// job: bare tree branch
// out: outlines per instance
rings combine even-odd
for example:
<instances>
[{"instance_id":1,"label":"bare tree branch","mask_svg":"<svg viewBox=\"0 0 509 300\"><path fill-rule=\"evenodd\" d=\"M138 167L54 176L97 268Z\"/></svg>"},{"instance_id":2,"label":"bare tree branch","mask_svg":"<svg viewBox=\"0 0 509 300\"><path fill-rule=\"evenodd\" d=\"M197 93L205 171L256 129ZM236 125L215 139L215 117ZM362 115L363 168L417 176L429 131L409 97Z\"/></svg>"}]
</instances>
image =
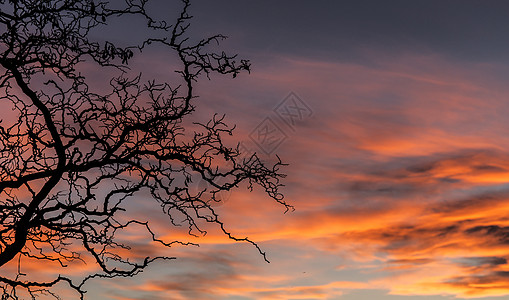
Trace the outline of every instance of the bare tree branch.
<instances>
[{"instance_id":1,"label":"bare tree branch","mask_svg":"<svg viewBox=\"0 0 509 300\"><path fill-rule=\"evenodd\" d=\"M241 72L250 70L250 62L222 52L210 52L226 36L216 35L192 43L188 34L190 1L183 0L181 12L173 23L155 18L148 11L149 0L127 0L120 6L97 0L0 0L0 102L3 108L10 110L9 117L0 121L0 269L17 264L17 274L0 276L2 299L20 299L22 293L35 299L40 295L58 296L51 288L61 283L66 284L84 300L86 282L95 278L130 277L139 273L156 260L175 259L170 256L148 256L138 261L122 253L134 251L117 236L131 226L141 227L149 240L163 247L192 244L184 241L164 241L150 225L150 220L140 220L129 209L129 202L141 195L148 195L161 206L162 211L174 226L187 226L189 235L205 234L200 223L214 223L228 238L252 244L266 260L265 253L253 240L233 236L213 207L219 192L234 189L244 182L252 191L254 184L262 187L269 196L290 210L280 191L282 174L279 169L284 165L280 160L269 167L255 155L243 159L238 147L229 147L223 143L222 135L232 135L234 127L226 125L223 116L216 115L205 123L195 123L192 128L184 125L184 120L195 111L196 98L194 87L199 78L214 73L236 76ZM141 74L133 74L128 63L154 45L165 49L180 61L175 71L180 75L181 83L173 84L160 80L145 80ZM131 18L142 17L153 34L137 44L121 45L107 41L101 43L91 38L91 32L107 26L112 18ZM26 260L57 263L64 270L71 262L94 260L99 270L81 278L59 275L52 280L42 281L22 272L20 266ZM83 70L94 66L103 74L112 74L108 91L94 86ZM207 181L209 187L198 191L192 189L191 184L197 178Z\"/></svg>"}]
</instances>

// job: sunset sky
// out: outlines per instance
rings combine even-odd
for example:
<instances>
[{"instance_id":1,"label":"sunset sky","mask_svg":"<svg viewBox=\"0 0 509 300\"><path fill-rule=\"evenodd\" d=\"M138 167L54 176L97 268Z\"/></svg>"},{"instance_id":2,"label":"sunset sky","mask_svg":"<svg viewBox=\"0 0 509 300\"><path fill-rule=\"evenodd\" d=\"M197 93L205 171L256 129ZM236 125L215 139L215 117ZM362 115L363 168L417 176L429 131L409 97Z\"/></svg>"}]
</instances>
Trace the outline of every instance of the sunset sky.
<instances>
[{"instance_id":1,"label":"sunset sky","mask_svg":"<svg viewBox=\"0 0 509 300\"><path fill-rule=\"evenodd\" d=\"M154 266L136 279L89 282L90 297L100 299L389 299L393 300L504 297L509 294L509 133L509 85L509 3L505 1L288 1L202 1L194 1L191 12L195 15L192 32L198 37L220 32L229 36L223 47L253 61L252 73L235 79L219 78L198 82L199 108L196 114L206 117L216 112L225 113L230 124L237 124L235 139L270 160L276 152L288 164L285 195L297 210L287 214L259 190L250 193L243 187L229 195L225 204L218 208L232 232L257 241L272 262L268 265L251 245L231 242L211 229L206 237L197 240L202 246L175 248L172 253L179 259ZM254 130L267 119L278 127L285 138L269 156L254 143ZM290 94L309 107L290 127L277 115L277 108ZM142 63L161 73L172 67L154 58ZM143 207L137 211L150 214L153 207Z\"/></svg>"},{"instance_id":2,"label":"sunset sky","mask_svg":"<svg viewBox=\"0 0 509 300\"><path fill-rule=\"evenodd\" d=\"M133 212L148 216L160 233L199 243L200 247L175 247L166 253L178 259L154 265L134 279L91 280L86 286L89 299L123 300L202 299L248 300L253 299L437 300L458 298L507 299L509 294L509 109L509 2L500 0L428 0L270 1L192 0L191 12L194 16L191 31L196 38L222 32L229 37L220 47L252 61L252 72L234 79L216 76L197 82L196 92L199 97L195 119L208 118L215 113L226 114L226 122L237 125L231 144L240 141L247 151L256 151L264 160L273 161L276 153L287 163L284 196L296 209L288 213L259 189L249 192L245 185L225 196L225 203L217 208L229 230L240 237L246 236L258 243L271 263L266 263L253 246L247 243L234 243L211 226L206 236L196 239L166 228L168 222L154 201L145 198L133 204ZM155 52L143 61L135 61L133 66L152 76L173 75L172 63ZM267 149L257 131L265 126L277 129L276 142ZM140 240L139 256L168 250L142 245ZM160 1L161 14L172 8ZM284 109L294 116L290 120Z\"/></svg>"}]
</instances>

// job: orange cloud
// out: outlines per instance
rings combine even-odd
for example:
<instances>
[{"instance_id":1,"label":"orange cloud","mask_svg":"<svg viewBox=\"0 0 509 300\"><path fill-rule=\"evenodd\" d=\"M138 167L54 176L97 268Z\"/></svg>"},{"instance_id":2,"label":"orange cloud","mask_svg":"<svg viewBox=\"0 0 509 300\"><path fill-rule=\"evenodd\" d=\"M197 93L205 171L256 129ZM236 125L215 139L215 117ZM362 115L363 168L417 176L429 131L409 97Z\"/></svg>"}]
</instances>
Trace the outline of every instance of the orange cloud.
<instances>
[{"instance_id":1,"label":"orange cloud","mask_svg":"<svg viewBox=\"0 0 509 300\"><path fill-rule=\"evenodd\" d=\"M505 82L495 81L491 73L495 67L483 65L456 66L437 57L402 57L393 61L380 60L373 66L336 62L321 62L292 59L255 71L252 77L242 77L240 85L249 86L250 90L236 91L226 82L200 88L213 90L202 101L232 111L238 120L240 136L245 138L265 115L274 116L271 110L291 89L298 92L314 111L313 116L292 129L285 127L290 137L277 151L289 163L286 194L297 211L283 215L283 208L275 204L259 190L249 193L243 186L232 194L224 205L216 208L230 231L238 237L249 237L267 251L272 264L267 267L251 245L239 246L210 224L200 224L208 233L197 238L188 236L187 228L173 228L157 205L142 197L129 204L142 219L150 215L150 224L162 240L200 243L201 248L176 246L169 249L148 242L140 228L128 229L122 238L133 247L131 251L117 252L139 260L146 255L173 254L181 259L154 268L155 275L144 275L132 281L111 281L127 291L107 296L116 299L225 299L232 295L254 299L331 299L356 290L379 289L398 295L451 295L459 297L478 297L509 294L507 282L509 251L509 136L506 132L507 90ZM301 265L313 275L311 279L293 268ZM247 257L252 256L261 264L254 267ZM26 268L34 275L44 267ZM91 266L82 264L75 270L86 271ZM240 101L239 94L249 95L247 101ZM263 104L252 99L265 99ZM275 99L266 99L270 93Z\"/></svg>"}]
</instances>

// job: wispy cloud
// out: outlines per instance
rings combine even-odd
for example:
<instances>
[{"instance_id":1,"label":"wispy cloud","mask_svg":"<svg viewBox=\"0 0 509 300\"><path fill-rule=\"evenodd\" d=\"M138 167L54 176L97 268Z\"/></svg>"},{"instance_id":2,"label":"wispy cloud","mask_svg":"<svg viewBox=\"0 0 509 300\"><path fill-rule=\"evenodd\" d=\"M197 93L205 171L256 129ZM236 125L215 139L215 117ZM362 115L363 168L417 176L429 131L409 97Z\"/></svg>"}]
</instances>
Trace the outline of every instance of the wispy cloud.
<instances>
[{"instance_id":1,"label":"wispy cloud","mask_svg":"<svg viewBox=\"0 0 509 300\"><path fill-rule=\"evenodd\" d=\"M237 91L227 81L201 86L205 92L209 88L214 92L201 99L206 107L197 113L209 114L219 104L233 123L238 123L237 138L248 140L249 132L291 91L297 92L313 110L313 116L300 124L276 151L290 165L287 169L287 197L297 208L296 212L283 215L283 209L272 202L257 189L251 194L242 185L218 211L232 233L241 237L247 236L267 251L272 263L266 266L250 245L239 245L229 240L216 228L204 227L209 233L198 238L188 237L186 228L172 228L157 207L137 207L137 213L151 216L151 225L162 233L159 239L199 242L202 247L175 247L169 252L181 259L154 268L156 276L142 276L137 283L125 286L126 292L114 295L119 299L234 299L335 299L358 290L380 290L399 295L450 295L467 298L509 294L509 287L506 283L509 272L509 184L509 127L506 122L508 88L495 76L499 69L492 65L451 63L437 56L418 57L409 55L394 59L373 56L364 64L313 61L300 59L282 59L258 69L249 77L241 77L239 85L249 88ZM133 232L125 238L137 249L133 258L141 258L147 249ZM150 248L153 253L163 253L163 248Z\"/></svg>"}]
</instances>

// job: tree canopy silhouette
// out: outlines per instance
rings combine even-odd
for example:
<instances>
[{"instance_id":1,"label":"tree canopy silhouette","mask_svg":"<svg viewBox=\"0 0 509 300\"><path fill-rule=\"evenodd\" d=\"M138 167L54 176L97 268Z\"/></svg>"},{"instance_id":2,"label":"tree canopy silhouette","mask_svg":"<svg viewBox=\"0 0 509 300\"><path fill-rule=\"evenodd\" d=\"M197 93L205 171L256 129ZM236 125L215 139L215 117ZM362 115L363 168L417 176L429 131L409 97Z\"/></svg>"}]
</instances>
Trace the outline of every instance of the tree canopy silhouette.
<instances>
[{"instance_id":1,"label":"tree canopy silhouette","mask_svg":"<svg viewBox=\"0 0 509 300\"><path fill-rule=\"evenodd\" d=\"M250 69L250 61L237 59L235 55L211 51L226 36L218 35L196 40L189 35L189 0L182 0L181 10L172 22L156 19L147 7L149 0L102 1L98 0L0 0L0 101L2 108L0 129L0 271L16 265L17 272L0 272L0 290L4 299L17 299L25 295L34 298L43 293L57 297L53 287L61 283L68 285L83 299L86 292L85 283L92 278L107 278L136 275L155 260L172 258L168 256L148 256L137 260L129 257L129 247L116 238L120 232L134 225L141 228L152 242L169 247L186 241L165 241L150 225L148 216L143 217L130 211L130 201L156 201L174 226L187 226L189 234L204 233L200 222L213 223L229 238L250 243L265 257L265 253L251 239L234 237L227 229L214 208L218 193L236 188L244 181L250 190L256 185L261 186L271 198L288 208L279 189L281 185L280 160L272 165L265 164L256 155L242 156L238 146L226 146L221 136L232 134L233 127L226 124L223 117L217 116L188 128L184 121L195 110L196 96L194 90L197 80L215 73L233 76ZM147 48L155 45L162 48L178 62L175 67L180 81L171 84L162 78L148 81L129 67L129 63L146 53ZM135 18L146 23L147 35L139 42L125 45L92 37L92 33L107 27L113 19L128 22ZM50 280L33 279L20 268L24 260L58 263L62 274ZM84 261L88 258L95 262L99 271L78 277L65 275L66 265L76 261ZM112 75L107 85L96 84L91 74ZM191 184L201 179L208 183L206 188L195 190Z\"/></svg>"}]
</instances>

